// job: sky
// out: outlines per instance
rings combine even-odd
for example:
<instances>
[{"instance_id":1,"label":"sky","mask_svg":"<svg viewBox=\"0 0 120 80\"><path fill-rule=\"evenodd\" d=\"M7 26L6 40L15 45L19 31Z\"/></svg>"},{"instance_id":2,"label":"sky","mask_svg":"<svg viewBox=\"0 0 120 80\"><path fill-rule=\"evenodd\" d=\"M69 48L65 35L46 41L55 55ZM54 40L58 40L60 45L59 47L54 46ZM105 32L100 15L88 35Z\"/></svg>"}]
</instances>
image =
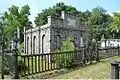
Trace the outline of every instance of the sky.
<instances>
[{"instance_id":1,"label":"sky","mask_svg":"<svg viewBox=\"0 0 120 80\"><path fill-rule=\"evenodd\" d=\"M88 9L89 10L91 11L92 9L98 6L100 6L107 10L108 13L112 15L112 12L120 12L120 0L1 0L0 3L0 13L4 12L4 11L8 10L9 7L11 7L11 5L15 5L20 7L26 5L24 4L28 4L30 6L31 10L30 9L31 15L29 17L30 21L34 22L35 16L38 16L36 15L42 11L40 10L44 10L42 9L48 8L54 5L59 2L63 2L67 5L70 5L76 7L78 11L79 10L84 11Z\"/></svg>"}]
</instances>

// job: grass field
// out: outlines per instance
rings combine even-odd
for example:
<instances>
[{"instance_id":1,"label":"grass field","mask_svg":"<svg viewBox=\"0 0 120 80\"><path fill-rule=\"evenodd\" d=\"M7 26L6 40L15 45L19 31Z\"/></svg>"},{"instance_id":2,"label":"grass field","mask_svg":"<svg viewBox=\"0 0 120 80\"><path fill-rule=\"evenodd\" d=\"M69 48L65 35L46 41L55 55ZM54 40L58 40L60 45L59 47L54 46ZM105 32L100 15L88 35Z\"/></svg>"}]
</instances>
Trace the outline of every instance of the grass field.
<instances>
[{"instance_id":1,"label":"grass field","mask_svg":"<svg viewBox=\"0 0 120 80\"><path fill-rule=\"evenodd\" d=\"M92 65L84 66L86 67L81 67L74 69L70 70L68 73L60 75L50 78L51 79L110 79L110 75L111 67L109 59L103 59L105 60L101 60L101 62L97 63L93 63ZM113 57L112 59L116 60L120 60L120 57Z\"/></svg>"}]
</instances>

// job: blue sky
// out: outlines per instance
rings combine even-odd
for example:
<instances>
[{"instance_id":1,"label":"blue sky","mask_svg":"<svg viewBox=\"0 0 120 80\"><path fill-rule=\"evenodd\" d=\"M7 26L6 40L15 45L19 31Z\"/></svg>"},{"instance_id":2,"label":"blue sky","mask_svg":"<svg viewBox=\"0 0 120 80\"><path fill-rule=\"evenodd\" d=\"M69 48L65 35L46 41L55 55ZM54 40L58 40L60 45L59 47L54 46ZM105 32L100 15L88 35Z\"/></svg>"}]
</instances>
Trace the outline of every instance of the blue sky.
<instances>
[{"instance_id":1,"label":"blue sky","mask_svg":"<svg viewBox=\"0 0 120 80\"><path fill-rule=\"evenodd\" d=\"M100 6L104 7L104 10L105 8L108 12L109 13L111 14L113 12L119 12L120 10L120 0L1 0L0 3L0 12L4 12L5 11L10 7L11 7L12 4L19 6L24 6L22 5L28 4L30 6L31 10L31 16L29 17L32 22L34 21L35 17L36 15L37 17L37 13L41 12L41 10L49 7L52 6L58 2L63 2L68 5L71 5L75 7L79 10L80 10L84 11L88 9L89 10L91 11L93 7L94 9L96 6Z\"/></svg>"}]
</instances>

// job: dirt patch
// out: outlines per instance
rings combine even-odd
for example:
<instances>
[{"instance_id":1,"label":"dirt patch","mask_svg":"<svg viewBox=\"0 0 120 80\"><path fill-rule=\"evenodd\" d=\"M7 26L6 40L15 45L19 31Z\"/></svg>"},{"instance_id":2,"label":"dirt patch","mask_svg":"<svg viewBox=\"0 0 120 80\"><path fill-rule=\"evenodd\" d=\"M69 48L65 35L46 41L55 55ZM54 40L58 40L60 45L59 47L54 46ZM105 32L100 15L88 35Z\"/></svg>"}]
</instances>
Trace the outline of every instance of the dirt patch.
<instances>
[{"instance_id":1,"label":"dirt patch","mask_svg":"<svg viewBox=\"0 0 120 80\"><path fill-rule=\"evenodd\" d=\"M61 70L57 70L47 73L34 75L22 78L25 79L51 79L49 78L53 77L63 74L68 73L70 71L67 69L59 69Z\"/></svg>"},{"instance_id":2,"label":"dirt patch","mask_svg":"<svg viewBox=\"0 0 120 80\"><path fill-rule=\"evenodd\" d=\"M52 73L41 75L42 76L38 79L46 79L59 75L63 74L68 72L68 70L58 70Z\"/></svg>"}]
</instances>

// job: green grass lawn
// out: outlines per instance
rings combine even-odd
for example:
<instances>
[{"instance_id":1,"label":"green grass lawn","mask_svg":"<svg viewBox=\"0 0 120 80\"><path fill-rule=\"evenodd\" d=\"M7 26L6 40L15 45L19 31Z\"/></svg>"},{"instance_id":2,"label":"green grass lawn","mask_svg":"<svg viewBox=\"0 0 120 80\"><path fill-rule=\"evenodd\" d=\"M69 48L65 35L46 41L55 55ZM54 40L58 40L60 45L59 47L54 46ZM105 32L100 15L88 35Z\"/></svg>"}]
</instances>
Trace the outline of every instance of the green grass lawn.
<instances>
[{"instance_id":1,"label":"green grass lawn","mask_svg":"<svg viewBox=\"0 0 120 80\"><path fill-rule=\"evenodd\" d=\"M110 79L110 75L111 67L109 59L103 59L105 60L100 60L102 61L98 63L94 63L92 64L87 66L81 67L74 69L71 70L67 73L60 75L50 78L51 79L89 79L87 78L92 79ZM120 60L120 57L115 57L111 59L117 60Z\"/></svg>"}]
</instances>

